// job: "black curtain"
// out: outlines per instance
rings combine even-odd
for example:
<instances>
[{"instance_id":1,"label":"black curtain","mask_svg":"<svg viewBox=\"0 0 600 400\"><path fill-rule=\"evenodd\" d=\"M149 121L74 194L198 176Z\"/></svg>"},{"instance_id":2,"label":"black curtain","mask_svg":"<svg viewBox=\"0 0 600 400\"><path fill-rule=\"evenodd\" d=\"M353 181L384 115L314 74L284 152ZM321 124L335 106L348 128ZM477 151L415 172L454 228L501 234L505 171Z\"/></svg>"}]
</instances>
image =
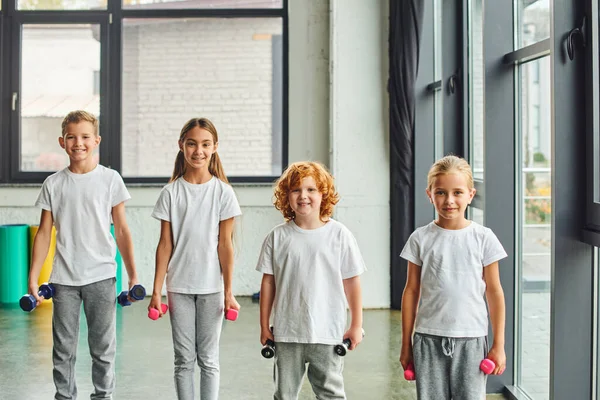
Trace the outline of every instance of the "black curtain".
<instances>
[{"instance_id":1,"label":"black curtain","mask_svg":"<svg viewBox=\"0 0 600 400\"><path fill-rule=\"evenodd\" d=\"M415 85L419 61L419 47L422 28L424 8L424 0L390 0L389 64L390 62L389 79L390 117L390 172L391 244L391 308L400 310L402 294L406 280L407 263L398 256L414 228L414 126L415 104Z\"/></svg>"}]
</instances>

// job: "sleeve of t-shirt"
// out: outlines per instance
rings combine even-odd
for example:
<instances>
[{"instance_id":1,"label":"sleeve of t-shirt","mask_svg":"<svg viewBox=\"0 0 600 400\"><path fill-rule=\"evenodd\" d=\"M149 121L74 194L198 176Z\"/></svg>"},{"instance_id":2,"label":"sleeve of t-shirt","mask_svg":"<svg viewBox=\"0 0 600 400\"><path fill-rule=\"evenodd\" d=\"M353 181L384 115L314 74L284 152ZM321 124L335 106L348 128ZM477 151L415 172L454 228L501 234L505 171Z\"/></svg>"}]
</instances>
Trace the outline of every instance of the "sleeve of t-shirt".
<instances>
[{"instance_id":1,"label":"sleeve of t-shirt","mask_svg":"<svg viewBox=\"0 0 600 400\"><path fill-rule=\"evenodd\" d=\"M229 219L233 217L241 215L241 210L234 191L232 187L225 184L223 192L221 196L221 202L219 220L221 221Z\"/></svg>"},{"instance_id":2,"label":"sleeve of t-shirt","mask_svg":"<svg viewBox=\"0 0 600 400\"><path fill-rule=\"evenodd\" d=\"M121 176L115 170L112 182L111 199L111 207L114 207L119 204L130 199L131 197L127 189Z\"/></svg>"},{"instance_id":3,"label":"sleeve of t-shirt","mask_svg":"<svg viewBox=\"0 0 600 400\"><path fill-rule=\"evenodd\" d=\"M482 255L482 263L484 267L489 265L508 256L505 250L496 235L492 231L491 229L487 228L485 230L486 234L484 238L483 244Z\"/></svg>"},{"instance_id":4,"label":"sleeve of t-shirt","mask_svg":"<svg viewBox=\"0 0 600 400\"><path fill-rule=\"evenodd\" d=\"M342 229L342 254L341 271L342 279L348 279L362 274L366 269L365 263L360 251L357 241L349 229Z\"/></svg>"},{"instance_id":5,"label":"sleeve of t-shirt","mask_svg":"<svg viewBox=\"0 0 600 400\"><path fill-rule=\"evenodd\" d=\"M419 242L417 237L416 232L413 232L409 238L399 256L410 262L418 266L422 266L422 260L420 256L420 249Z\"/></svg>"},{"instance_id":6,"label":"sleeve of t-shirt","mask_svg":"<svg viewBox=\"0 0 600 400\"><path fill-rule=\"evenodd\" d=\"M51 197L50 193L50 189L48 179L46 179L43 184L41 190L35 203L35 206L48 211L52 211Z\"/></svg>"},{"instance_id":7,"label":"sleeve of t-shirt","mask_svg":"<svg viewBox=\"0 0 600 400\"><path fill-rule=\"evenodd\" d=\"M263 273L274 275L273 260L273 243L274 233L270 232L265 239L263 243L257 264L256 270Z\"/></svg>"},{"instance_id":8,"label":"sleeve of t-shirt","mask_svg":"<svg viewBox=\"0 0 600 400\"><path fill-rule=\"evenodd\" d=\"M161 191L152 213L152 217L153 217L159 220L171 221L170 215L171 203L171 197L168 191L165 186Z\"/></svg>"}]
</instances>

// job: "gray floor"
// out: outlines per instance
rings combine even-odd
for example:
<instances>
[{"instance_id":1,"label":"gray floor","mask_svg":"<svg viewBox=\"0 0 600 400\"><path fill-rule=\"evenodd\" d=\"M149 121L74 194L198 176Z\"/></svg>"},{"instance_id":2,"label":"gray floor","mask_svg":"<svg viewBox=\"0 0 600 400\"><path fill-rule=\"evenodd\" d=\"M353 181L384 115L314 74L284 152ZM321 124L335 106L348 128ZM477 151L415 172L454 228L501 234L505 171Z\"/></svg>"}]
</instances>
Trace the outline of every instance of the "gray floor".
<instances>
[{"instance_id":1,"label":"gray floor","mask_svg":"<svg viewBox=\"0 0 600 400\"><path fill-rule=\"evenodd\" d=\"M147 302L118 310L117 390L114 399L175 399L172 375L173 352L168 318L153 322L146 317ZM17 308L0 308L0 400L47 400L53 397L51 350L52 346L51 325L52 304L44 304L28 315ZM347 354L344 374L348 399L375 400L416 399L414 384L404 381L398 360L401 323L400 312L387 310L366 310L363 323L367 329L365 340L357 350ZM247 298L239 298L242 309L237 322L225 322L221 342L221 400L255 400L272 398L272 361L260 357L258 318L258 305ZM82 322L76 369L80 399L88 398L92 388L90 377L91 363L87 348L87 329ZM301 400L312 399L310 386L306 379L300 396ZM488 395L489 399L502 397Z\"/></svg>"}]
</instances>

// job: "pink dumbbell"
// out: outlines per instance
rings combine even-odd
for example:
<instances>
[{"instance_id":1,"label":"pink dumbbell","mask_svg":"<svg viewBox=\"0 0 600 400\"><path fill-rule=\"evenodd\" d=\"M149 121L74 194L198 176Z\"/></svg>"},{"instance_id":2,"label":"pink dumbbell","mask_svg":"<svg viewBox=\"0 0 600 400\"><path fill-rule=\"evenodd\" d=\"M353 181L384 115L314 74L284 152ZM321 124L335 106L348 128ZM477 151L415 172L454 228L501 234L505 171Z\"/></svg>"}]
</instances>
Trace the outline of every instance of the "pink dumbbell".
<instances>
[{"instance_id":1,"label":"pink dumbbell","mask_svg":"<svg viewBox=\"0 0 600 400\"><path fill-rule=\"evenodd\" d=\"M238 310L230 308L225 313L225 319L232 321L234 321L237 319L238 315Z\"/></svg>"},{"instance_id":2,"label":"pink dumbbell","mask_svg":"<svg viewBox=\"0 0 600 400\"><path fill-rule=\"evenodd\" d=\"M159 317L159 312L157 309L153 308L151 308L148 313L148 317L153 320L157 320ZM163 303L161 305L162 313L164 314L166 313L168 309L168 305Z\"/></svg>"},{"instance_id":3,"label":"pink dumbbell","mask_svg":"<svg viewBox=\"0 0 600 400\"><path fill-rule=\"evenodd\" d=\"M494 362L494 361L491 360L487 358L480 363L480 370L485 373L484 374L488 375L492 373L496 366Z\"/></svg>"},{"instance_id":4,"label":"pink dumbbell","mask_svg":"<svg viewBox=\"0 0 600 400\"><path fill-rule=\"evenodd\" d=\"M415 372L413 362L409 363L407 367L404 371L404 376L405 380L410 381L414 381L415 379Z\"/></svg>"}]
</instances>

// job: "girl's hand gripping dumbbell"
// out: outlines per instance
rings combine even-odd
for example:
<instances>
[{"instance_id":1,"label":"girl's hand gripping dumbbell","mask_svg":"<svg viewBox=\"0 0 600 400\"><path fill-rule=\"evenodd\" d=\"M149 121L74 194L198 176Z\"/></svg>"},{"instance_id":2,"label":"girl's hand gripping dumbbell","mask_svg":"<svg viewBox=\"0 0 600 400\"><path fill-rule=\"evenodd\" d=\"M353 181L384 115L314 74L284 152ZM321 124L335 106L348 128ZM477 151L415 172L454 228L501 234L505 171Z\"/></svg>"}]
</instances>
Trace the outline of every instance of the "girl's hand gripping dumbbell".
<instances>
[{"instance_id":1,"label":"girl's hand gripping dumbbell","mask_svg":"<svg viewBox=\"0 0 600 400\"><path fill-rule=\"evenodd\" d=\"M410 362L407 367L404 371L404 376L405 380L410 381L414 381L416 376L415 373L414 366L412 362Z\"/></svg>"},{"instance_id":2,"label":"girl's hand gripping dumbbell","mask_svg":"<svg viewBox=\"0 0 600 400\"><path fill-rule=\"evenodd\" d=\"M157 320L161 315L161 314L158 309L153 307L149 307L148 316L149 318L153 320ZM168 305L163 303L162 302L160 306L161 308L162 314L165 314L168 310Z\"/></svg>"}]
</instances>

